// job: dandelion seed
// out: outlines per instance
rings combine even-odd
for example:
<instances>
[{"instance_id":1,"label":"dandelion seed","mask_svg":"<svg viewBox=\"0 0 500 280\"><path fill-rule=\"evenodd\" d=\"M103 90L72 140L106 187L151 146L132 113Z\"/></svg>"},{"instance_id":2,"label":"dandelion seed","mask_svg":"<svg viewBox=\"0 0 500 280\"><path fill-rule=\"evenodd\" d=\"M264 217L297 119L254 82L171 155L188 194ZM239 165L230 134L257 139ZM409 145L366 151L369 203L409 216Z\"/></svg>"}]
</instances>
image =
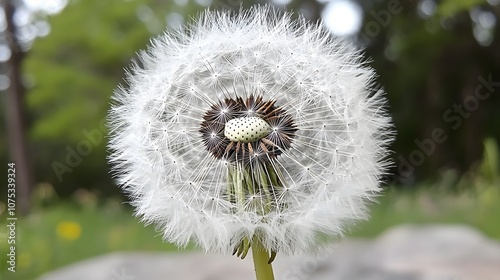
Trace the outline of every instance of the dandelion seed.
<instances>
[{"instance_id":1,"label":"dandelion seed","mask_svg":"<svg viewBox=\"0 0 500 280\"><path fill-rule=\"evenodd\" d=\"M139 63L134 64L127 79L128 85L115 91L112 108L109 113L111 162L118 182L129 195L138 215L147 223L155 223L162 232L165 240L184 246L193 241L208 252L232 253L244 258L250 248L259 247L253 255L261 253L271 261L276 256L304 252L316 246L318 234L341 235L346 224L366 217L365 202L378 193L380 178L387 168L387 147L392 137L390 118L385 114L383 92L372 90L374 72L363 63L361 55L346 42L330 36L321 25L311 25L300 19L295 21L288 15L281 15L267 6L253 8L236 15L225 12L206 12L186 30L165 34L154 40L150 48L140 54Z\"/></svg>"}]
</instances>

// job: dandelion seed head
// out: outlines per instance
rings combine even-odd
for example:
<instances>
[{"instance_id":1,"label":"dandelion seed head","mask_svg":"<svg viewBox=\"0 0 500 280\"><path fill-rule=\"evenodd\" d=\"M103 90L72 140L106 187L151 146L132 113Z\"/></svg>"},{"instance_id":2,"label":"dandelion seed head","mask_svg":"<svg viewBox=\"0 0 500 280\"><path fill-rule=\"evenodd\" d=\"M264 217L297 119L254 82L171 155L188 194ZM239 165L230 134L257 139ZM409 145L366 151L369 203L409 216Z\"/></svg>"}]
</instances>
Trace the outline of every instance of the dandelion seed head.
<instances>
[{"instance_id":1,"label":"dandelion seed head","mask_svg":"<svg viewBox=\"0 0 500 280\"><path fill-rule=\"evenodd\" d=\"M184 30L168 32L153 40L148 50L140 52L139 59L128 72L127 86L118 87L113 96L113 104L108 116L110 130L109 145L115 178L129 196L137 214L147 223L156 223L165 240L185 247L191 240L207 251L229 253L244 239L258 234L265 248L283 254L299 253L314 248L318 234L341 235L346 225L367 216L366 202L379 192L380 179L389 164L386 159L392 135L390 118L386 114L383 90L373 90L374 71L362 62L361 54L343 39L332 37L321 25L310 25L303 19L293 20L289 14L281 14L268 6L257 6L236 15L228 12L207 11Z\"/></svg>"},{"instance_id":2,"label":"dandelion seed head","mask_svg":"<svg viewBox=\"0 0 500 280\"><path fill-rule=\"evenodd\" d=\"M270 127L268 123L262 119L258 117L241 117L232 119L227 122L224 127L224 136L230 140L230 141L246 143L255 142L259 140L268 135L270 131Z\"/></svg>"}]
</instances>

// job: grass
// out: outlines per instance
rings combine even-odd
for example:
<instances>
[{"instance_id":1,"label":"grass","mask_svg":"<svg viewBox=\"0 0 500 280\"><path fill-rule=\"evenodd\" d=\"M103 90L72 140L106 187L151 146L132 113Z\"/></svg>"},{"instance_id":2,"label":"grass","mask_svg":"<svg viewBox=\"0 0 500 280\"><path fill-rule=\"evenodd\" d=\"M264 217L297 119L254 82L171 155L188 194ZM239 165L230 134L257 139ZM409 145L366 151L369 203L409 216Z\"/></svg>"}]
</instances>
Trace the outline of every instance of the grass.
<instances>
[{"instance_id":1,"label":"grass","mask_svg":"<svg viewBox=\"0 0 500 280\"><path fill-rule=\"evenodd\" d=\"M5 242L0 243L2 270L0 279L34 279L45 272L88 258L115 251L178 251L173 245L162 242L161 238L151 225L146 227L132 216L132 211L115 200L110 200L103 205L97 206L95 201L84 201L69 203L57 203L53 206L37 209L17 222L17 271L14 275L5 269L7 249ZM412 190L388 189L378 202L371 206L371 219L354 227L350 233L349 237L373 237L393 226L406 223L426 224L431 223L456 223L467 224L475 227L491 238L500 239L500 191L498 187L470 188L463 191L441 191L439 185ZM2 240L7 240L6 222L2 222L0 232Z\"/></svg>"},{"instance_id":2,"label":"grass","mask_svg":"<svg viewBox=\"0 0 500 280\"><path fill-rule=\"evenodd\" d=\"M5 226L2 222L0 234L3 238L0 246L2 269L0 273L0 279L19 279L25 280L34 279L43 273L74 262L106 253L116 251L177 251L173 245L164 242L152 226L146 227L133 217L131 211L119 204L112 203L112 205L86 208L75 204L62 204L52 207L35 211L26 217L17 221L17 270L15 274L6 271L5 267L7 250L5 242L6 238Z\"/></svg>"},{"instance_id":3,"label":"grass","mask_svg":"<svg viewBox=\"0 0 500 280\"><path fill-rule=\"evenodd\" d=\"M489 187L484 189L471 189L466 191L452 192L452 193L430 188L404 191L392 189L387 190L384 195L371 208L371 218L366 222L360 223L351 230L350 237L373 237L394 226L402 224L431 224L435 223L446 224L465 224L476 228L488 237L500 240L500 188Z\"/></svg>"}]
</instances>

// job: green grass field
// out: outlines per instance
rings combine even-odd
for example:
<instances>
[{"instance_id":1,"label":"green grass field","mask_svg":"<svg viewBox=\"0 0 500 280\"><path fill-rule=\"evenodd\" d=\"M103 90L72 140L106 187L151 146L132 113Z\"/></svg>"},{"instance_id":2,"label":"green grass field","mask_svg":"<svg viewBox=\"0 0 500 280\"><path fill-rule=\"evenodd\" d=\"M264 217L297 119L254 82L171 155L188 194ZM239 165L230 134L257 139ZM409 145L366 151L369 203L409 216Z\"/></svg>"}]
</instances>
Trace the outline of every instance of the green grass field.
<instances>
[{"instance_id":1,"label":"green grass field","mask_svg":"<svg viewBox=\"0 0 500 280\"><path fill-rule=\"evenodd\" d=\"M17 273L13 274L5 271L7 248L5 242L0 243L1 247L2 279L34 279L45 272L64 266L77 261L114 251L175 251L179 250L170 244L162 242L161 237L152 226L145 226L132 216L132 211L116 200L110 200L100 205L93 201L87 199L79 202L58 203L54 206L37 209L28 216L17 221ZM477 228L489 237L500 239L500 192L498 187L491 186L482 188L470 188L466 191L440 191L438 187L419 188L418 191L407 191L388 189L371 208L371 219L352 228L347 237L372 237L395 225L407 223L457 223L468 224ZM7 230L3 222L0 233L2 240L7 240Z\"/></svg>"}]
</instances>

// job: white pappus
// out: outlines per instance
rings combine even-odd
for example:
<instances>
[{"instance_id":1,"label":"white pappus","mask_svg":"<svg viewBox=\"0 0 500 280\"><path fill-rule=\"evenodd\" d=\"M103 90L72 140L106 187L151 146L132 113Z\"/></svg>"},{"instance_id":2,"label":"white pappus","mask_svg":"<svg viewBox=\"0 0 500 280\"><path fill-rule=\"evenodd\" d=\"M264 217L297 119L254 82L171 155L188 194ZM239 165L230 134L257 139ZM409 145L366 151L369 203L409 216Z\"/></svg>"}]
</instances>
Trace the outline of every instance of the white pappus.
<instances>
[{"instance_id":1,"label":"white pappus","mask_svg":"<svg viewBox=\"0 0 500 280\"><path fill-rule=\"evenodd\" d=\"M146 222L156 224L166 240L183 247L192 241L208 252L232 252L243 240L258 236L265 249L285 255L303 252L315 247L318 234L341 235L346 226L357 220L367 218L366 202L377 195L381 178L389 164L387 147L393 137L391 121L386 112L383 91L374 87L374 72L364 63L360 52L343 39L332 37L321 24L313 25L302 19L293 20L289 14L282 14L267 6L257 6L241 13L206 11L186 29L166 33L153 40L148 50L142 51L127 75L127 85L118 88L113 95L111 108L108 116L110 160L115 178L130 197L137 214Z\"/></svg>"}]
</instances>

